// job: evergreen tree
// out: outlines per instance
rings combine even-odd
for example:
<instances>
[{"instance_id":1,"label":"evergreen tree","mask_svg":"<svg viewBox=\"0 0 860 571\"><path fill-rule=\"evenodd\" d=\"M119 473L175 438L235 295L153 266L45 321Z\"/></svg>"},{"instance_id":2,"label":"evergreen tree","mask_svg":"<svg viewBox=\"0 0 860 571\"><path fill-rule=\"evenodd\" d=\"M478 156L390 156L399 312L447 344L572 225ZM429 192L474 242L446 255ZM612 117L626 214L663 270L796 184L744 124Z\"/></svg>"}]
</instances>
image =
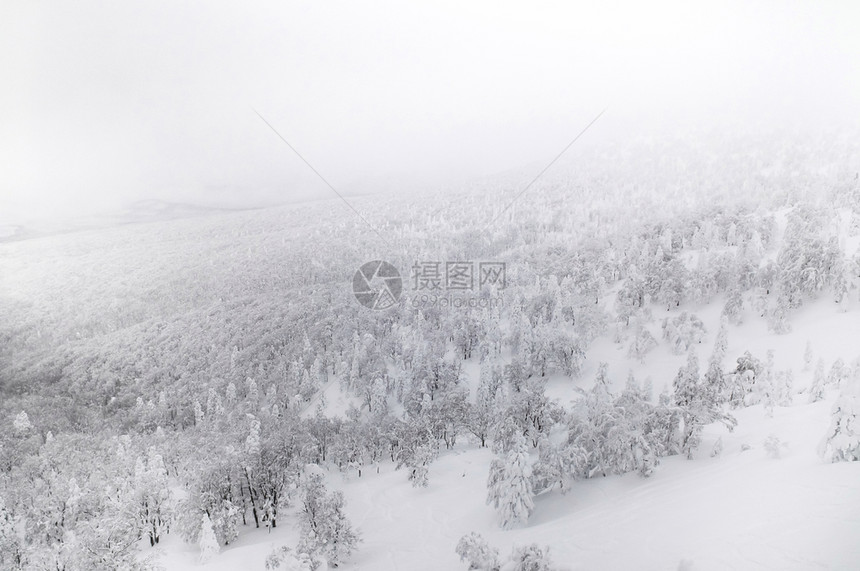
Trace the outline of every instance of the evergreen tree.
<instances>
[{"instance_id":1,"label":"evergreen tree","mask_svg":"<svg viewBox=\"0 0 860 571\"><path fill-rule=\"evenodd\" d=\"M0 566L4 569L12 569L16 570L25 568L26 558L25 546L22 538L18 532L18 520L6 505L3 497L0 495Z\"/></svg>"},{"instance_id":2,"label":"evergreen tree","mask_svg":"<svg viewBox=\"0 0 860 571\"><path fill-rule=\"evenodd\" d=\"M503 528L507 529L526 522L534 506L532 499L531 470L528 464L528 445L523 435L517 435L512 448L504 460L497 458L491 464L488 482L488 490L487 503L492 505L496 508L500 523Z\"/></svg>"},{"instance_id":3,"label":"evergreen tree","mask_svg":"<svg viewBox=\"0 0 860 571\"><path fill-rule=\"evenodd\" d=\"M19 436L26 436L33 430L33 426L30 421L27 413L23 410L17 415L16 415L13 421L13 429L15 434Z\"/></svg>"},{"instance_id":4,"label":"evergreen tree","mask_svg":"<svg viewBox=\"0 0 860 571\"><path fill-rule=\"evenodd\" d=\"M495 372L486 361L481 364L481 373L475 403L471 406L466 419L468 429L480 442L481 447L485 447L492 426L496 418L496 396L500 383L500 379L496 371Z\"/></svg>"},{"instance_id":5,"label":"evergreen tree","mask_svg":"<svg viewBox=\"0 0 860 571\"><path fill-rule=\"evenodd\" d=\"M167 474L162 457L151 446L146 463L139 457L136 463L134 477L133 504L141 528L148 537L151 547L159 542L163 531L169 527L172 516L172 496L169 488Z\"/></svg>"},{"instance_id":6,"label":"evergreen tree","mask_svg":"<svg viewBox=\"0 0 860 571\"><path fill-rule=\"evenodd\" d=\"M777 401L777 388L776 373L774 370L774 355L773 350L768 350L765 365L761 373L756 380L756 388L758 395L758 399L763 405L765 412L768 417L772 417L774 407Z\"/></svg>"},{"instance_id":7,"label":"evergreen tree","mask_svg":"<svg viewBox=\"0 0 860 571\"><path fill-rule=\"evenodd\" d=\"M344 501L342 492L328 492L323 483L323 476L317 472L311 472L305 476L301 491L301 537L298 548L299 552L308 553L311 557L324 556L330 567L337 567L349 557L361 538L352 528L343 511Z\"/></svg>"},{"instance_id":8,"label":"evergreen tree","mask_svg":"<svg viewBox=\"0 0 860 571\"><path fill-rule=\"evenodd\" d=\"M758 403L760 396L756 390L757 379L762 375L765 365L758 359L746 351L741 357L737 358L737 365L734 371L729 375L729 403L732 408L738 408L744 406L751 406Z\"/></svg>"},{"instance_id":9,"label":"evergreen tree","mask_svg":"<svg viewBox=\"0 0 860 571\"><path fill-rule=\"evenodd\" d=\"M640 324L637 327L628 350L628 356L636 359L640 362L644 362L646 354L657 346L657 341L647 328Z\"/></svg>"},{"instance_id":10,"label":"evergreen tree","mask_svg":"<svg viewBox=\"0 0 860 571\"><path fill-rule=\"evenodd\" d=\"M468 569L479 571L499 571L500 567L498 549L492 547L485 541L481 535L475 532L471 532L460 539L456 547L456 552L460 557L461 561L467 561L469 565Z\"/></svg>"},{"instance_id":11,"label":"evergreen tree","mask_svg":"<svg viewBox=\"0 0 860 571\"><path fill-rule=\"evenodd\" d=\"M843 390L834 404L831 416L831 423L824 440L820 446L819 451L825 460L832 462L847 461L860 461L860 407L860 398L858 398L856 387L852 387L851 391Z\"/></svg>"},{"instance_id":12,"label":"evergreen tree","mask_svg":"<svg viewBox=\"0 0 860 571\"><path fill-rule=\"evenodd\" d=\"M708 394L707 397L716 406L720 405L728 399L728 388L722 366L727 350L727 320L722 318L708 366L704 379L705 388Z\"/></svg>"},{"instance_id":13,"label":"evergreen tree","mask_svg":"<svg viewBox=\"0 0 860 571\"><path fill-rule=\"evenodd\" d=\"M743 298L741 290L734 287L727 295L726 302L722 312L722 314L728 321L734 325L741 325L743 322Z\"/></svg>"},{"instance_id":14,"label":"evergreen tree","mask_svg":"<svg viewBox=\"0 0 860 571\"><path fill-rule=\"evenodd\" d=\"M842 358L837 358L832 365L827 378L827 384L841 389L843 381L847 378L849 372Z\"/></svg>"},{"instance_id":15,"label":"evergreen tree","mask_svg":"<svg viewBox=\"0 0 860 571\"><path fill-rule=\"evenodd\" d=\"M409 479L413 487L427 487L429 483L429 466L435 458L438 452L438 446L433 442L427 442L416 447L410 461L406 464L409 471Z\"/></svg>"},{"instance_id":16,"label":"evergreen tree","mask_svg":"<svg viewBox=\"0 0 860 571\"><path fill-rule=\"evenodd\" d=\"M776 375L776 405L786 407L791 406L793 399L793 392L794 378L793 371L790 369L779 371Z\"/></svg>"},{"instance_id":17,"label":"evergreen tree","mask_svg":"<svg viewBox=\"0 0 860 571\"><path fill-rule=\"evenodd\" d=\"M823 399L826 386L826 381L824 369L825 365L823 358L819 358L813 375L813 381L810 390L809 402L813 403Z\"/></svg>"},{"instance_id":18,"label":"evergreen tree","mask_svg":"<svg viewBox=\"0 0 860 571\"><path fill-rule=\"evenodd\" d=\"M533 543L529 545L515 548L511 556L511 571L553 571L554 567L549 556L549 547L545 547L541 548L538 544Z\"/></svg>"},{"instance_id":19,"label":"evergreen tree","mask_svg":"<svg viewBox=\"0 0 860 571\"><path fill-rule=\"evenodd\" d=\"M211 560L214 556L218 554L220 550L220 546L216 537L209 515L204 513L202 517L200 532L200 538L198 544L200 551L200 562L205 563Z\"/></svg>"},{"instance_id":20,"label":"evergreen tree","mask_svg":"<svg viewBox=\"0 0 860 571\"><path fill-rule=\"evenodd\" d=\"M675 403L682 411L683 430L681 440L681 451L686 455L688 459L692 459L694 450L700 445L702 429L704 425L718 420L722 422L731 430L736 425L736 421L732 416L722 412L707 388L702 385L698 375L698 361L693 350L688 355L688 360L686 365L680 369L674 381Z\"/></svg>"},{"instance_id":21,"label":"evergreen tree","mask_svg":"<svg viewBox=\"0 0 860 571\"><path fill-rule=\"evenodd\" d=\"M194 422L195 426L201 426L203 422L204 418L204 414L203 409L199 401L200 400L195 399L194 404Z\"/></svg>"}]
</instances>

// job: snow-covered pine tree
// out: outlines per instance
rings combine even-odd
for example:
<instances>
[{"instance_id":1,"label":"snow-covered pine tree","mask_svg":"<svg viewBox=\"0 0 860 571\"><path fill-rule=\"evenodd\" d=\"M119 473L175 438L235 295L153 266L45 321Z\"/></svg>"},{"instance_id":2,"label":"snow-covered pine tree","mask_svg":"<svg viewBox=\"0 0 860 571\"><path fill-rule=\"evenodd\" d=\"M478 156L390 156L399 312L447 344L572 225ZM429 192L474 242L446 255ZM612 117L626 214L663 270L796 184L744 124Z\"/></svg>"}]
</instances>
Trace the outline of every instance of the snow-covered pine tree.
<instances>
[{"instance_id":1,"label":"snow-covered pine tree","mask_svg":"<svg viewBox=\"0 0 860 571\"><path fill-rule=\"evenodd\" d=\"M705 390L708 392L707 396L713 405L718 406L725 402L728 398L728 388L723 370L722 368L727 349L727 319L723 316L714 344L713 351L709 360L708 368L704 377Z\"/></svg>"},{"instance_id":2,"label":"snow-covered pine tree","mask_svg":"<svg viewBox=\"0 0 860 571\"><path fill-rule=\"evenodd\" d=\"M688 459L692 459L693 452L699 445L703 426L716 420L722 421L731 431L736 424L736 420L730 415L724 413L711 397L698 378L698 361L692 349L688 355L687 364L679 370L673 383L675 394L675 404L682 410L683 430L681 440L681 451L686 454Z\"/></svg>"},{"instance_id":3,"label":"snow-covered pine tree","mask_svg":"<svg viewBox=\"0 0 860 571\"><path fill-rule=\"evenodd\" d=\"M776 381L776 403L780 406L791 406L793 397L794 376L793 371L791 368L779 371L776 375L775 379Z\"/></svg>"},{"instance_id":4,"label":"snow-covered pine tree","mask_svg":"<svg viewBox=\"0 0 860 571\"><path fill-rule=\"evenodd\" d=\"M834 462L843 461L860 461L860 407L860 398L857 393L857 387L853 386L849 390L843 389L833 407L831 417L831 423L825 438L820 446L819 451L826 461Z\"/></svg>"},{"instance_id":5,"label":"snow-covered pine tree","mask_svg":"<svg viewBox=\"0 0 860 571\"><path fill-rule=\"evenodd\" d=\"M759 395L756 386L757 380L762 373L764 365L759 359L755 357L747 350L741 357L737 358L737 364L735 370L729 375L729 405L733 408L738 408L758 404L759 400Z\"/></svg>"},{"instance_id":6,"label":"snow-covered pine tree","mask_svg":"<svg viewBox=\"0 0 860 571\"><path fill-rule=\"evenodd\" d=\"M478 389L476 395L475 403L471 405L466 418L466 424L469 431L480 441L481 447L486 446L492 426L496 419L496 395L501 381L499 373L491 367L489 361L483 361L481 365L481 371Z\"/></svg>"},{"instance_id":7,"label":"snow-covered pine tree","mask_svg":"<svg viewBox=\"0 0 860 571\"><path fill-rule=\"evenodd\" d=\"M725 305L723 309L722 314L728 321L734 325L739 325L743 323L743 299L742 292L737 288L733 288L727 295Z\"/></svg>"},{"instance_id":8,"label":"snow-covered pine tree","mask_svg":"<svg viewBox=\"0 0 860 571\"><path fill-rule=\"evenodd\" d=\"M680 368L673 382L673 387L676 405L683 407L690 407L701 397L700 393L701 389L698 376L698 359L694 350L688 352L686 365Z\"/></svg>"},{"instance_id":9,"label":"snow-covered pine tree","mask_svg":"<svg viewBox=\"0 0 860 571\"><path fill-rule=\"evenodd\" d=\"M781 290L773 307L769 308L766 315L768 328L775 333L780 335L789 333L792 329L791 325L789 322L789 316L791 308L790 296Z\"/></svg>"},{"instance_id":10,"label":"snow-covered pine tree","mask_svg":"<svg viewBox=\"0 0 860 571\"><path fill-rule=\"evenodd\" d=\"M634 358L640 362L644 362L646 354L657 346L657 341L648 329L638 323L628 350L628 357Z\"/></svg>"},{"instance_id":11,"label":"snow-covered pine tree","mask_svg":"<svg viewBox=\"0 0 860 571\"><path fill-rule=\"evenodd\" d=\"M358 533L353 530L343 511L344 501L342 492L337 491L329 493L324 486L322 474L314 471L305 475L301 490L301 537L297 550L308 554L313 558L319 556L325 557L330 567L337 567L347 559L360 541Z\"/></svg>"},{"instance_id":12,"label":"snow-covered pine tree","mask_svg":"<svg viewBox=\"0 0 860 571\"><path fill-rule=\"evenodd\" d=\"M13 429L15 434L19 436L26 436L33 428L26 411L22 411L16 415L13 421Z\"/></svg>"},{"instance_id":13,"label":"snow-covered pine tree","mask_svg":"<svg viewBox=\"0 0 860 571\"><path fill-rule=\"evenodd\" d=\"M845 365L844 360L840 357L835 360L831 367L827 377L827 384L835 387L841 389L843 381L848 378L849 369Z\"/></svg>"},{"instance_id":14,"label":"snow-covered pine tree","mask_svg":"<svg viewBox=\"0 0 860 571\"><path fill-rule=\"evenodd\" d=\"M541 547L535 543L515 548L510 559L512 565L509 569L512 571L553 571L554 567L549 555L549 547Z\"/></svg>"},{"instance_id":15,"label":"snow-covered pine tree","mask_svg":"<svg viewBox=\"0 0 860 571\"><path fill-rule=\"evenodd\" d=\"M12 569L16 570L25 568L26 559L25 548L23 541L23 537L18 532L18 520L5 503L4 498L0 495L0 566L4 569Z\"/></svg>"},{"instance_id":16,"label":"snow-covered pine tree","mask_svg":"<svg viewBox=\"0 0 860 571\"><path fill-rule=\"evenodd\" d=\"M200 551L200 562L205 563L211 560L214 556L218 554L220 550L220 546L215 535L209 515L204 513L202 517L200 536L198 544Z\"/></svg>"},{"instance_id":17,"label":"snow-covered pine tree","mask_svg":"<svg viewBox=\"0 0 860 571\"><path fill-rule=\"evenodd\" d=\"M699 446L701 430L705 420L701 418L702 390L698 378L698 361L693 350L689 352L686 366L680 369L673 383L675 398L675 404L682 409L683 431L681 439L681 450L690 460L693 456L693 451Z\"/></svg>"},{"instance_id":18,"label":"snow-covered pine tree","mask_svg":"<svg viewBox=\"0 0 860 571\"><path fill-rule=\"evenodd\" d=\"M204 418L204 412L199 400L195 399L193 407L194 417L194 422L195 426L201 426L203 422Z\"/></svg>"},{"instance_id":19,"label":"snow-covered pine tree","mask_svg":"<svg viewBox=\"0 0 860 571\"><path fill-rule=\"evenodd\" d=\"M661 457L677 454L680 450L680 438L679 429L681 418L681 409L675 405L669 391L664 389L658 397L658 403L649 411L644 420L643 432L656 456Z\"/></svg>"},{"instance_id":20,"label":"snow-covered pine tree","mask_svg":"<svg viewBox=\"0 0 860 571\"><path fill-rule=\"evenodd\" d=\"M758 399L763 405L766 416L773 417L773 411L778 399L777 374L774 368L774 354L773 350L768 350L765 365L763 370L756 380L756 389L759 396Z\"/></svg>"},{"instance_id":21,"label":"snow-covered pine tree","mask_svg":"<svg viewBox=\"0 0 860 571\"><path fill-rule=\"evenodd\" d=\"M827 384L824 370L825 368L825 364L823 358L819 358L813 375L813 380L809 394L809 402L813 403L823 399L825 390Z\"/></svg>"},{"instance_id":22,"label":"snow-covered pine tree","mask_svg":"<svg viewBox=\"0 0 860 571\"><path fill-rule=\"evenodd\" d=\"M256 411L259 405L259 396L258 387L256 381L251 377L246 377L246 400L249 406L251 411Z\"/></svg>"},{"instance_id":23,"label":"snow-covered pine tree","mask_svg":"<svg viewBox=\"0 0 860 571\"><path fill-rule=\"evenodd\" d=\"M504 460L497 458L491 464L488 482L488 490L487 503L492 505L496 508L502 528L507 529L526 522L534 506L532 498L531 469L528 463L528 444L522 434L516 434L512 447Z\"/></svg>"},{"instance_id":24,"label":"snow-covered pine tree","mask_svg":"<svg viewBox=\"0 0 860 571\"><path fill-rule=\"evenodd\" d=\"M168 485L167 472L162 458L153 447L149 448L147 462L138 457L135 467L132 506L142 530L148 537L151 547L160 541L162 532L169 526L172 518L172 496Z\"/></svg>"},{"instance_id":25,"label":"snow-covered pine tree","mask_svg":"<svg viewBox=\"0 0 860 571\"><path fill-rule=\"evenodd\" d=\"M438 454L438 446L435 441L429 441L417 446L407 465L409 472L409 479L413 487L427 487L429 483L429 467Z\"/></svg>"},{"instance_id":26,"label":"snow-covered pine tree","mask_svg":"<svg viewBox=\"0 0 860 571\"><path fill-rule=\"evenodd\" d=\"M468 569L479 571L500 571L499 550L490 546L481 535L475 532L472 532L461 537L456 547L456 552L460 557L461 561L466 561L469 565Z\"/></svg>"},{"instance_id":27,"label":"snow-covered pine tree","mask_svg":"<svg viewBox=\"0 0 860 571\"><path fill-rule=\"evenodd\" d=\"M532 467L532 487L535 494L558 487L562 493L566 493L568 486L568 467L561 448L551 443L547 435L542 435L538 444L539 458ZM565 446L564 450L569 449Z\"/></svg>"}]
</instances>

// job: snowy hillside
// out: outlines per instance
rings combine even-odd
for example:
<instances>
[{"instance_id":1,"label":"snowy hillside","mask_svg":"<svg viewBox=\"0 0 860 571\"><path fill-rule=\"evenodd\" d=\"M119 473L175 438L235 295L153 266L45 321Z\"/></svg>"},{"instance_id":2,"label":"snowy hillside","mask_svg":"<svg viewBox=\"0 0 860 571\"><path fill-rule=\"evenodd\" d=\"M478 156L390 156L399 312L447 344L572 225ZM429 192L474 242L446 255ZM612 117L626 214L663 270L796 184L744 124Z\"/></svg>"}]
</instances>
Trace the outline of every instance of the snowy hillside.
<instances>
[{"instance_id":1,"label":"snowy hillside","mask_svg":"<svg viewBox=\"0 0 860 571\"><path fill-rule=\"evenodd\" d=\"M456 569L852 569L860 551L860 434L857 417L860 406L860 186L851 165L856 151L842 140L789 162L786 142L763 148L756 162L737 157L744 140L706 152L688 148L685 160L667 164L664 150L650 145L576 153L576 167L562 163L509 211L501 209L519 183L517 172L476 182L449 195L355 197L364 218L329 200L247 211L218 212L6 242L0 251L0 569L306 569L417 570ZM721 196L684 194L686 186L700 184ZM708 169L715 156L732 169Z\"/></svg>"},{"instance_id":2,"label":"snowy hillside","mask_svg":"<svg viewBox=\"0 0 860 571\"><path fill-rule=\"evenodd\" d=\"M845 313L828 302L818 302L797 315L792 334L777 336L755 322L731 330L727 354L740 355L746 348L759 355L772 347L778 361L798 372L791 403L776 408L770 418L760 404L735 413L739 425L731 432L720 425L707 426L696 459L665 458L655 474L646 479L633 474L574 482L564 496L556 491L538 496L527 525L517 530L499 530L493 509L485 504L487 469L493 454L470 443L442 453L429 469L430 486L416 491L391 462L383 462L378 469L365 469L359 479L355 469L330 475L330 485L345 492L349 515L363 534L361 549L345 568L366 570L417 569L466 569L453 550L461 536L477 530L506 556L513 546L534 543L549 545L553 560L569 569L852 569L860 554L860 483L856 464L823 463L817 450L828 428L837 391L831 389L824 400L810 404L807 397L814 371L804 371L803 354L807 338L816 341L815 357L829 362L857 350L860 333L860 305ZM266 556L276 547L297 543L295 531L252 531L206 566L198 563L199 550L173 542L164 545L160 561L169 569L208 569L263 568ZM651 379L670 379L684 360L668 351L652 355L645 364L624 358L610 342L589 352L589 359L611 362L620 382L629 368ZM587 372L579 383L555 378L548 393L563 403L578 398L573 386L588 387ZM718 325L716 307L705 307L700 315L714 314L708 324ZM722 452L712 455L718 439Z\"/></svg>"}]
</instances>

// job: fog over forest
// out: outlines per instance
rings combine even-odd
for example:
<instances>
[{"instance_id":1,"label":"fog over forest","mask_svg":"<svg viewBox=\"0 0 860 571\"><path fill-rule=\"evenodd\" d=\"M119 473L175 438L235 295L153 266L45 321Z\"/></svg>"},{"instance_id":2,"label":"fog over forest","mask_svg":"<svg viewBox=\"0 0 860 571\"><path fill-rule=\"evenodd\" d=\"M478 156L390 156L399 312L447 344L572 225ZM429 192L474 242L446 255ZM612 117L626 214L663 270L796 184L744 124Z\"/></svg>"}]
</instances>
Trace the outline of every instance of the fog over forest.
<instances>
[{"instance_id":1,"label":"fog over forest","mask_svg":"<svg viewBox=\"0 0 860 571\"><path fill-rule=\"evenodd\" d=\"M89 1L71 3L7 1L0 10L3 84L0 88L0 169L0 224L109 211L143 198L241 207L333 195L260 120L254 110L266 117L341 193L415 192L525 166L538 171L605 107L609 110L580 146L723 131L727 136L786 130L812 134L856 124L860 103L858 7L852 2L785 3L781 2L614 2L598 7L587 3L537 2L527 8L511 2L440 2L424 7L396 2L351 3L275 2L185 2L108 3Z\"/></svg>"},{"instance_id":2,"label":"fog over forest","mask_svg":"<svg viewBox=\"0 0 860 571\"><path fill-rule=\"evenodd\" d=\"M860 561L860 38L860 4L853 2L437 2L173 1L122 2L10 0L0 10L0 571L301 571L850 570Z\"/></svg>"}]
</instances>

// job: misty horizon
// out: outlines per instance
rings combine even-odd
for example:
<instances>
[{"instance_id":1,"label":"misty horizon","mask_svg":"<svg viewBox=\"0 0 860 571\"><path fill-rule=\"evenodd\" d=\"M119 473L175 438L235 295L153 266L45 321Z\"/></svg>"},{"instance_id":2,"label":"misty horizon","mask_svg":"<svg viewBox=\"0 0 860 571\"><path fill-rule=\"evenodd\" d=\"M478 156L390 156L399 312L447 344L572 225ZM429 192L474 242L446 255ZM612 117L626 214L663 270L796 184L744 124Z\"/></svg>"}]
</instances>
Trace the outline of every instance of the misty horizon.
<instances>
[{"instance_id":1,"label":"misty horizon","mask_svg":"<svg viewBox=\"0 0 860 571\"><path fill-rule=\"evenodd\" d=\"M440 5L435 10L382 3L371 7L255 4L239 8L211 3L201 15L191 5L173 2L131 6L85 4L66 9L19 3L4 7L2 75L11 78L0 91L5 117L0 124L0 152L5 158L0 179L0 222L69 218L116 210L143 199L232 207L256 206L335 196L255 114L258 110L341 194L411 191L456 184L514 169L542 168L603 108L609 109L577 147L718 130L728 134L785 130L812 134L855 126L860 100L857 40L850 27L858 9L846 1L787 6L777 2L721 4L695 8L667 1L645 7L625 2L612 9L542 3L524 11L510 4Z\"/></svg>"}]
</instances>

